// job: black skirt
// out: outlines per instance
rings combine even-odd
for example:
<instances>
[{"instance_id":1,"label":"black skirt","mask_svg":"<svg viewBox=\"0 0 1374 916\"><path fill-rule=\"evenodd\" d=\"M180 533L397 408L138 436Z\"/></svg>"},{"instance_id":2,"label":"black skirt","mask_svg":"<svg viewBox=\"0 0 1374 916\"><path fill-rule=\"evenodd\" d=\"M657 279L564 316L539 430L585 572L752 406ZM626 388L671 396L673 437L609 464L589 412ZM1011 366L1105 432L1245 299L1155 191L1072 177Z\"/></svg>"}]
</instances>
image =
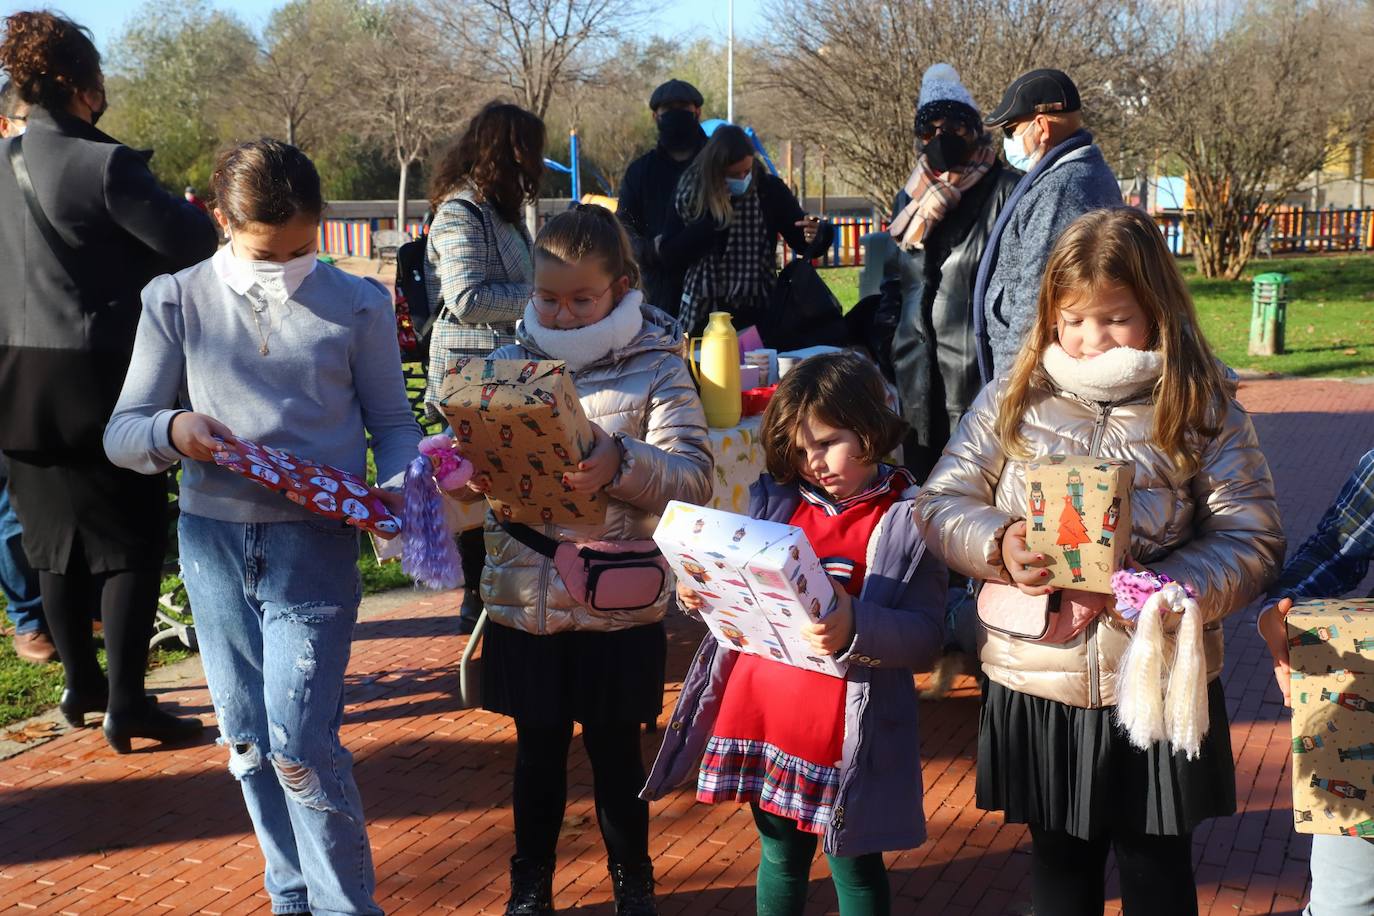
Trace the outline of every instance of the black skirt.
<instances>
[{"instance_id":1,"label":"black skirt","mask_svg":"<svg viewBox=\"0 0 1374 916\"><path fill-rule=\"evenodd\" d=\"M1145 752L1134 748L1113 718L1113 708L1083 709L1021 693L989 682L981 714L976 777L977 805L984 810L1003 810L1007 821L1063 831L1082 839L1096 839L1117 828L1157 835L1183 835L1208 818L1229 816L1236 811L1235 775L1224 694L1219 678L1208 685L1209 728L1197 760L1158 745Z\"/></svg>"},{"instance_id":2,"label":"black skirt","mask_svg":"<svg viewBox=\"0 0 1374 916\"><path fill-rule=\"evenodd\" d=\"M582 723L655 723L662 709L666 658L666 633L662 622L610 632L571 631L548 635L533 635L489 620L484 633L481 654L481 686L483 708L535 725L553 726L570 721Z\"/></svg>"},{"instance_id":3,"label":"black skirt","mask_svg":"<svg viewBox=\"0 0 1374 916\"><path fill-rule=\"evenodd\" d=\"M101 454L65 453L58 455L7 452L10 496L23 530L23 547L34 569L61 574L82 568L94 574L162 567L168 544L168 482L166 474L145 475L114 466Z\"/></svg>"}]
</instances>

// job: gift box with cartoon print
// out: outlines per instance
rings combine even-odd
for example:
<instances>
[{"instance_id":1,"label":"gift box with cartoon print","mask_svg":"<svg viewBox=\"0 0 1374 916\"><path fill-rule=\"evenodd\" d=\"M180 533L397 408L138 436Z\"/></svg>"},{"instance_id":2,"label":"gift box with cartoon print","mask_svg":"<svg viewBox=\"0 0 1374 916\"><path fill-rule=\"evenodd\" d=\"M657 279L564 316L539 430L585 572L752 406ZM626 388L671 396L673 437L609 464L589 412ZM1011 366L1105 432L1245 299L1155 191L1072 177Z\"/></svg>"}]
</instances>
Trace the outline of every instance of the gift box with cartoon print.
<instances>
[{"instance_id":1,"label":"gift box with cartoon print","mask_svg":"<svg viewBox=\"0 0 1374 916\"><path fill-rule=\"evenodd\" d=\"M440 392L440 405L463 454L490 483L489 501L495 513L506 520L528 524L599 525L605 520L605 495L575 492L564 482L563 475L572 470L592 450L593 432L563 362L470 358L457 361L446 377Z\"/></svg>"},{"instance_id":2,"label":"gift box with cartoon print","mask_svg":"<svg viewBox=\"0 0 1374 916\"><path fill-rule=\"evenodd\" d=\"M653 537L679 579L704 599L701 617L722 646L841 678L847 666L813 649L799 629L831 612L838 604L831 581L802 531L791 526L674 501L669 503Z\"/></svg>"},{"instance_id":3,"label":"gift box with cartoon print","mask_svg":"<svg viewBox=\"0 0 1374 916\"><path fill-rule=\"evenodd\" d=\"M1287 618L1291 666L1293 807L1297 832L1374 837L1374 598L1309 600L1296 604Z\"/></svg>"},{"instance_id":4,"label":"gift box with cartoon print","mask_svg":"<svg viewBox=\"0 0 1374 916\"><path fill-rule=\"evenodd\" d=\"M1125 564L1129 552L1131 523L1130 495L1134 474L1133 463L1122 460L1053 455L1025 463L1027 544L1029 549L1050 557L1051 586L1112 595L1111 575Z\"/></svg>"}]
</instances>

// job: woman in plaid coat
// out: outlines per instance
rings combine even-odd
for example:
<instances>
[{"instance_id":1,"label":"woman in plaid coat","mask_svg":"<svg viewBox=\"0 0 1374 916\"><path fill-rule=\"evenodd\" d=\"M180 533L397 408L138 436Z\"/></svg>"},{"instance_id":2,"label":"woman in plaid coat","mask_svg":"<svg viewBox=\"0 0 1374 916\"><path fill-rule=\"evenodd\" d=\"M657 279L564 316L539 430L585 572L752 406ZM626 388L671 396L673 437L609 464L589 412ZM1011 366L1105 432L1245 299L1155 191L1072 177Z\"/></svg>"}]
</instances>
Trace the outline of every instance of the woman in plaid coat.
<instances>
[{"instance_id":1,"label":"woman in plaid coat","mask_svg":"<svg viewBox=\"0 0 1374 916\"><path fill-rule=\"evenodd\" d=\"M544 124L536 115L511 104L490 103L470 121L461 137L442 157L432 181L430 199L434 215L426 248L426 283L431 314L438 316L433 327L425 402L430 418L442 419L438 406L440 388L450 366L463 357L485 357L499 347L516 342L514 326L524 313L532 291L532 241L523 221L522 207L536 196L543 171ZM461 533L459 543L465 580L473 584L480 579L485 553L481 528ZM483 608L476 587L465 591L461 615L463 632L471 632Z\"/></svg>"}]
</instances>

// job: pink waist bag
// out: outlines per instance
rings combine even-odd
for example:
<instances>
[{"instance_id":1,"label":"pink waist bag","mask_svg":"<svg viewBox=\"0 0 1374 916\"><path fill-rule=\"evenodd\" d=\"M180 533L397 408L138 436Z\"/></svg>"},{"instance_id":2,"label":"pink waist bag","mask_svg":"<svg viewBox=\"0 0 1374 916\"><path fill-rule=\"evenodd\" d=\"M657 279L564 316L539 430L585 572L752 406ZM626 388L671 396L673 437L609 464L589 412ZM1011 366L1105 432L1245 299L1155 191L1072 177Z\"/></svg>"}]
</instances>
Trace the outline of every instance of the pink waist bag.
<instances>
[{"instance_id":1,"label":"pink waist bag","mask_svg":"<svg viewBox=\"0 0 1374 916\"><path fill-rule=\"evenodd\" d=\"M502 522L502 527L511 537L530 549L551 559L572 599L595 613L629 613L650 608L660 600L668 580L668 564L653 540L576 542L555 540L523 524Z\"/></svg>"},{"instance_id":2,"label":"pink waist bag","mask_svg":"<svg viewBox=\"0 0 1374 916\"><path fill-rule=\"evenodd\" d=\"M988 629L1025 640L1053 644L1067 643L1077 638L1100 613L1100 609L1089 608L1071 599L1065 600L1063 591L1041 596L1027 596L1015 586L987 580L979 592L977 603L979 621Z\"/></svg>"}]
</instances>

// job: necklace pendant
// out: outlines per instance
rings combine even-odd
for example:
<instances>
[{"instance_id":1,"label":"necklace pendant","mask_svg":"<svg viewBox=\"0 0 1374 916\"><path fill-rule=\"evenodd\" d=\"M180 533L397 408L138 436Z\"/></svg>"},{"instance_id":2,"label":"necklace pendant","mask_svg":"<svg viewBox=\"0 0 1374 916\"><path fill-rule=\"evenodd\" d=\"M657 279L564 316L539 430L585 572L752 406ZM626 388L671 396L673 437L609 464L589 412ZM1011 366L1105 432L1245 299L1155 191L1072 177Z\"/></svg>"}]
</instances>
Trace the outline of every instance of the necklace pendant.
<instances>
[{"instance_id":1,"label":"necklace pendant","mask_svg":"<svg viewBox=\"0 0 1374 916\"><path fill-rule=\"evenodd\" d=\"M263 357L269 355L269 347L265 342L260 345L260 353Z\"/></svg>"}]
</instances>

